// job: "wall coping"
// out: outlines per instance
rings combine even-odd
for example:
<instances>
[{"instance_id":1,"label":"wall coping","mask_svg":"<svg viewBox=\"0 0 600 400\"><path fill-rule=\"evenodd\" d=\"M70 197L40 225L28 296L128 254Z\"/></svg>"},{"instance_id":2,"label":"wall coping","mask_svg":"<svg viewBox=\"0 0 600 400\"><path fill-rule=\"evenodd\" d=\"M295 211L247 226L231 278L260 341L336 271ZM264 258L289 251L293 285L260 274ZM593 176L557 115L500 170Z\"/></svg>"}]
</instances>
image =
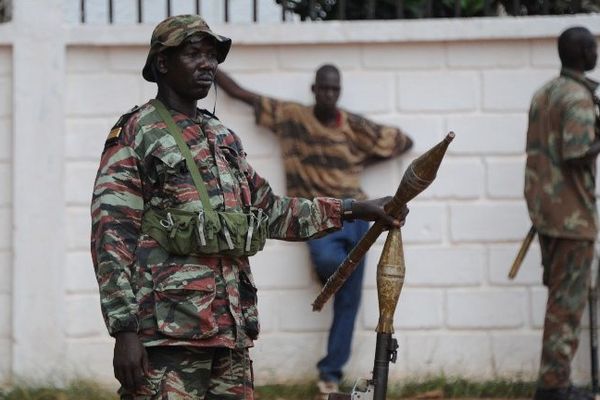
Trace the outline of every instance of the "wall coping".
<instances>
[{"instance_id":1,"label":"wall coping","mask_svg":"<svg viewBox=\"0 0 600 400\"><path fill-rule=\"evenodd\" d=\"M600 14L581 14L579 15L512 17L500 17L379 21L339 21L296 23L252 24L212 24L215 31L232 38L236 44L251 45L291 45L312 44L410 42L447 41L491 40L555 38L559 32L570 26L581 25L588 27L595 35L600 35ZM67 45L147 45L153 26L148 23L143 25L89 26L75 25L67 27Z\"/></svg>"}]
</instances>

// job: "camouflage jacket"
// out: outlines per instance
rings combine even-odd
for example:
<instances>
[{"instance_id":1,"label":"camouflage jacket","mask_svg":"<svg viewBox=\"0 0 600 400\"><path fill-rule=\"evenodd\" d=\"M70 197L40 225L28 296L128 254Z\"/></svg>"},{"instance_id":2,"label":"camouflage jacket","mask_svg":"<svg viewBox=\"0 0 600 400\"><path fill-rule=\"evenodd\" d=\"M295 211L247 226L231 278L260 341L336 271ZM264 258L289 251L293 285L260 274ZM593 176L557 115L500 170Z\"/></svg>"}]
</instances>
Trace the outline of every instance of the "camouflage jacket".
<instances>
[{"instance_id":1,"label":"camouflage jacket","mask_svg":"<svg viewBox=\"0 0 600 400\"><path fill-rule=\"evenodd\" d=\"M147 103L117 123L109 136L101 160L95 184L91 208L92 222L91 252L99 286L102 312L110 335L123 330L136 331L146 346L167 345L216 346L233 348L251 346L259 331L256 303L256 289L247 257L211 256L207 257L170 255L152 238L140 231L143 212L150 207L164 208L171 207L197 212L202 205L183 157L153 105ZM275 239L304 240L341 227L340 201L332 198L316 198L312 200L276 196L267 182L253 170L247 161L239 138L208 113L199 113L195 120L171 110L175 122L181 129L206 185L211 203L215 210L237 211L251 206L263 209L269 215L268 236Z\"/></svg>"},{"instance_id":2,"label":"camouflage jacket","mask_svg":"<svg viewBox=\"0 0 600 400\"><path fill-rule=\"evenodd\" d=\"M595 202L595 180L596 168L593 162L583 168L570 165L566 161L583 157L597 138L595 133L596 115L592 94L599 84L571 70L563 69L560 76L552 80L537 91L532 100L529 115L529 125L527 135L527 159L525 175L525 195L531 220L539 232L548 236L578 239L594 240L598 229L597 212Z\"/></svg>"}]
</instances>

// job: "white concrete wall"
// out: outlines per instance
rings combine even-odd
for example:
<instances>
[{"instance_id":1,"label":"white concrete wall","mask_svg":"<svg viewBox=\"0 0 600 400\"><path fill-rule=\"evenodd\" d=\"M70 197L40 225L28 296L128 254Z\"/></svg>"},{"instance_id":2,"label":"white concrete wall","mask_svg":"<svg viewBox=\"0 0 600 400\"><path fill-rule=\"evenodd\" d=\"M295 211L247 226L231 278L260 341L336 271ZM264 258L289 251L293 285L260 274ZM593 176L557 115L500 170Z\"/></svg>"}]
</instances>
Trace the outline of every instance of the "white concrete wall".
<instances>
[{"instance_id":1,"label":"white concrete wall","mask_svg":"<svg viewBox=\"0 0 600 400\"><path fill-rule=\"evenodd\" d=\"M224 68L244 85L262 93L303 102L311 102L310 85L316 65L332 61L342 68L344 83L341 105L383 122L403 127L417 144L409 156L371 167L364 175L363 184L372 197L391 193L396 187L408 162L438 141L450 129L457 134L434 185L410 204L411 213L403 232L408 273L395 320L399 345L398 362L390 368L394 380L442 373L473 378L518 377L533 379L537 371L545 297L540 281L539 250L534 244L515 282L508 282L506 272L529 225L521 192L527 104L534 89L559 71L553 38L568 25L583 24L600 34L600 16L516 19L491 19L270 25L214 25L214 30L232 37L235 43ZM39 362L59 363L63 376L90 376L105 382L114 382L111 369L112 343L103 326L89 252L89 201L97 163L107 133L118 116L133 105L142 103L154 95L154 88L140 77L152 25L134 26L70 26L60 31L65 51L62 92L56 97L40 92L42 98L51 97L62 106L63 120L52 122L64 147L52 150L61 157L57 190L62 193L45 206L65 220L63 262L47 266L63 280L53 291L58 299L54 308L45 305L46 317L36 314L44 322L60 316L62 322L54 344L63 352L37 355ZM251 261L258 285L263 332L253 353L258 384L315 378L314 365L324 351L332 305L320 313L312 313L310 305L319 289L303 244L271 243ZM268 178L278 193L285 190L278 145L270 133L254 126L251 110L220 92L217 103L217 115L241 136L253 166ZM372 365L377 314L375 270L383 239L370 252L353 354L347 369L348 379L369 375ZM23 307L13 305L12 330L0 329L0 381L29 374L23 359L35 359L24 344L9 350L11 336L36 330L37 321L26 322L27 312ZM10 170L11 153L1 151L12 138L0 129L0 239L0 243L11 243L10 220L27 230L28 222L21 213L10 213L10 198L15 204L26 195L23 188L9 196L10 179L27 177L27 173ZM0 43L0 124L10 125L10 71L21 67L10 63L11 45L19 46L15 27L8 26ZM10 317L11 301L21 305L22 294L47 288L26 288L25 276L20 272L11 285L0 279L0 323ZM0 244L0 272L21 269L26 242L11 252ZM579 382L588 379L587 343L585 339L574 370ZM27 170L26 150L19 150L14 161ZM212 110L213 96L202 104ZM39 229L53 229L44 220Z\"/></svg>"}]
</instances>

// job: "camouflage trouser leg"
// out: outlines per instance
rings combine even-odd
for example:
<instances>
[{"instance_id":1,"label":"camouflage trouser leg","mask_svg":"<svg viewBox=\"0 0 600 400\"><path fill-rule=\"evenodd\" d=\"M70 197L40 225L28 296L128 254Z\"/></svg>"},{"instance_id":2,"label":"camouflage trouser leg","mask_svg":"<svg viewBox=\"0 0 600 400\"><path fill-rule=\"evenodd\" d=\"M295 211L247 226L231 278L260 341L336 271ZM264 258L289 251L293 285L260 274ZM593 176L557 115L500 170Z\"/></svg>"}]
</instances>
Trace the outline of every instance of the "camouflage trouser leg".
<instances>
[{"instance_id":1,"label":"camouflage trouser leg","mask_svg":"<svg viewBox=\"0 0 600 400\"><path fill-rule=\"evenodd\" d=\"M254 400L252 366L247 349L176 347L148 347L148 352L150 363L150 373L142 389L135 395L128 394L122 387L119 391L122 400Z\"/></svg>"},{"instance_id":2,"label":"camouflage trouser leg","mask_svg":"<svg viewBox=\"0 0 600 400\"><path fill-rule=\"evenodd\" d=\"M586 303L590 281L590 269L593 258L594 248L594 241L564 239L540 235L539 239L542 255L542 263L544 267L544 283L548 288L548 296L544 326L543 340L539 382L540 388L560 388L567 387L570 383L571 362L579 344L580 322Z\"/></svg>"}]
</instances>

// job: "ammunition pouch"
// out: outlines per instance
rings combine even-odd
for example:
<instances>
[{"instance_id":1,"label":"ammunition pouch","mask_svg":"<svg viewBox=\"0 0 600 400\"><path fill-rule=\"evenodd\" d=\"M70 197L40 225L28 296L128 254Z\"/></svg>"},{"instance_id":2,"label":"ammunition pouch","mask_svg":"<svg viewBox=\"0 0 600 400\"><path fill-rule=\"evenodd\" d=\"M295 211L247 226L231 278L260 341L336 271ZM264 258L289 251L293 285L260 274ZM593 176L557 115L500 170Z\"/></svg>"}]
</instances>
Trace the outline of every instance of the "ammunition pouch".
<instances>
[{"instance_id":1,"label":"ammunition pouch","mask_svg":"<svg viewBox=\"0 0 600 400\"><path fill-rule=\"evenodd\" d=\"M264 247L267 236L267 215L263 213L261 209L252 209L248 212L226 212L207 210L196 212L174 209L175 208L159 209L151 208L144 213L142 223L142 231L152 237L167 251L171 254L184 256L189 255L221 255L237 257L254 255Z\"/></svg>"},{"instance_id":2,"label":"ammunition pouch","mask_svg":"<svg viewBox=\"0 0 600 400\"><path fill-rule=\"evenodd\" d=\"M267 235L267 224L268 216L263 213L262 209L249 208L249 212L217 211L213 209L203 180L189 148L183 138L180 128L176 125L167 109L158 99L151 101L166 125L169 132L174 139L183 155L202 204L202 210L194 212L170 208L163 209L151 208L144 212L142 223L142 232L146 233L158 242L169 253L182 256L193 255L205 256L210 255L218 255L238 257L245 256L251 256L263 249Z\"/></svg>"}]
</instances>

